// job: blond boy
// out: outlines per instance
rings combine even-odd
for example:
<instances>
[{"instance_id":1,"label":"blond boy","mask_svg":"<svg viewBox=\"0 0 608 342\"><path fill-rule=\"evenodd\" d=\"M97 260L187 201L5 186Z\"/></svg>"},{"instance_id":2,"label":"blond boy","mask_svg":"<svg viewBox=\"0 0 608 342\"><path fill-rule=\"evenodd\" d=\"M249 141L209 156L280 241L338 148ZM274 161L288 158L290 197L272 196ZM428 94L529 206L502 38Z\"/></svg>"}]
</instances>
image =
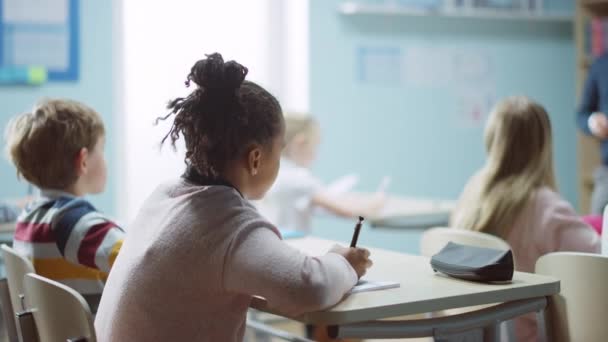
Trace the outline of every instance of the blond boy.
<instances>
[{"instance_id":1,"label":"blond boy","mask_svg":"<svg viewBox=\"0 0 608 342\"><path fill-rule=\"evenodd\" d=\"M99 114L87 106L72 100L51 99L42 101L31 112L19 115L12 119L7 128L6 135L7 152L19 175L41 189L41 196L27 206L18 218L14 240L14 249L32 260L37 273L65 284L81 292L95 311L105 280L122 244L124 233L122 229L95 209L83 196L103 192L106 181L106 165L104 156L105 130L103 122Z\"/></svg>"}]
</instances>

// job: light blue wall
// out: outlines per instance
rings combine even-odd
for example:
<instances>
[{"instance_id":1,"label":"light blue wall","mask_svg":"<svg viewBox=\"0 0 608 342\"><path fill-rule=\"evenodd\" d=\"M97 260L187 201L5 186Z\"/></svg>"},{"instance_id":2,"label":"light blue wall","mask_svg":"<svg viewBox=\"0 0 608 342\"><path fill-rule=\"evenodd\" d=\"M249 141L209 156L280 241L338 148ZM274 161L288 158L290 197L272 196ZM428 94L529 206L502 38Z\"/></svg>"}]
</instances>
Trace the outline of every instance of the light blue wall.
<instances>
[{"instance_id":1,"label":"light blue wall","mask_svg":"<svg viewBox=\"0 0 608 342\"><path fill-rule=\"evenodd\" d=\"M571 25L536 22L439 18L433 17L393 17L381 16L343 17L336 12L341 0L310 0L311 112L320 119L323 132L323 140L315 172L326 181L354 169L362 175L362 190L373 190L383 175L392 175L391 192L416 196L456 198L467 179L483 163L482 126L461 125L454 119L455 101L447 90L432 90L405 85L366 84L356 81L356 50L361 46L409 48L414 47L443 47L485 52L493 63L497 97L520 94L528 95L545 105L550 113L554 131L555 155L560 191L576 206L575 107L574 72L575 60ZM419 232L401 233L376 231L367 235L370 244L408 251L417 251ZM330 219L317 219L315 233L326 237L348 239L353 225ZM563 2L555 9L571 9L567 2Z\"/></svg>"},{"instance_id":2,"label":"light blue wall","mask_svg":"<svg viewBox=\"0 0 608 342\"><path fill-rule=\"evenodd\" d=\"M107 133L106 154L109 169L108 182L105 193L91 198L98 208L111 214L115 211L114 202L116 178L116 144L115 121L113 115L113 101L112 90L113 82L112 65L113 55L112 32L112 1L90 1L82 0L80 4L80 56L81 60L79 81L70 83L54 83L38 87L0 87L0 125L3 131L10 117L18 113L29 110L40 97L67 97L86 103L98 111L104 118ZM0 161L0 198L21 196L26 193L26 185L17 181L15 168L3 156Z\"/></svg>"}]
</instances>

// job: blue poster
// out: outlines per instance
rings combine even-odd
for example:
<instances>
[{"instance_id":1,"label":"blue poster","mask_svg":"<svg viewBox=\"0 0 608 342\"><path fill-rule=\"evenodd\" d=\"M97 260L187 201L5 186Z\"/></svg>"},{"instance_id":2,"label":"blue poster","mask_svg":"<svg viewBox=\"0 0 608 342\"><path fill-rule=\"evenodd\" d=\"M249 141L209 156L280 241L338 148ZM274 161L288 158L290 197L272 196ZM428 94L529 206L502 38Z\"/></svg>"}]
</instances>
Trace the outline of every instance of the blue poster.
<instances>
[{"instance_id":1,"label":"blue poster","mask_svg":"<svg viewBox=\"0 0 608 342\"><path fill-rule=\"evenodd\" d=\"M74 81L79 79L79 17L78 0L0 0L0 69L7 70L19 70L25 68L43 68L48 74L48 81Z\"/></svg>"}]
</instances>

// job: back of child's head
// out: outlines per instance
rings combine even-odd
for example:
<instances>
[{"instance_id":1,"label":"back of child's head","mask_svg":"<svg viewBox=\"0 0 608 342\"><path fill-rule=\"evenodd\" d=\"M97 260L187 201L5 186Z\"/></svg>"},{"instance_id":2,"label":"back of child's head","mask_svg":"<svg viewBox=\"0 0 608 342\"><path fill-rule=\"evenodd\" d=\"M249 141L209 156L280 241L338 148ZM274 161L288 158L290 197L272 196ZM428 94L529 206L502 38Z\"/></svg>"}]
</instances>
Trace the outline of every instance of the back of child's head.
<instances>
[{"instance_id":1,"label":"back of child's head","mask_svg":"<svg viewBox=\"0 0 608 342\"><path fill-rule=\"evenodd\" d=\"M543 106L524 96L515 96L504 99L495 106L490 116L485 132L485 142L488 155L488 167L495 169L496 176L501 178L522 175L532 178L534 186L546 185L554 188L552 141L551 123L547 113Z\"/></svg>"},{"instance_id":2,"label":"back of child's head","mask_svg":"<svg viewBox=\"0 0 608 342\"><path fill-rule=\"evenodd\" d=\"M40 188L55 189L64 189L75 183L79 179L76 167L76 157L82 148L93 149L99 140L105 133L104 125L101 117L95 110L81 103L72 100L62 99L47 99L38 103L31 112L21 114L13 118L9 123L6 130L6 143L8 156L17 169L18 175Z\"/></svg>"},{"instance_id":3,"label":"back of child's head","mask_svg":"<svg viewBox=\"0 0 608 342\"><path fill-rule=\"evenodd\" d=\"M508 235L508 229L531 197L534 191L543 186L556 190L552 152L551 124L546 110L539 104L526 97L518 96L504 99L495 106L488 121L485 132L485 142L488 156L486 163L475 179L465 190L460 210L459 221L454 223L460 227L495 234L506 239Z\"/></svg>"},{"instance_id":4,"label":"back of child's head","mask_svg":"<svg viewBox=\"0 0 608 342\"><path fill-rule=\"evenodd\" d=\"M162 141L170 138L172 145L183 135L186 147L186 163L192 166L203 176L213 178L221 177L227 162L237 158L249 145L256 143L270 148L272 140L282 133L284 124L281 107L276 98L256 83L245 80L249 69L234 61L225 62L220 54L214 53L195 63L187 77L186 86L194 82L197 87L187 97L173 99L168 106L171 112L161 120L175 114L173 125Z\"/></svg>"},{"instance_id":5,"label":"back of child's head","mask_svg":"<svg viewBox=\"0 0 608 342\"><path fill-rule=\"evenodd\" d=\"M285 140L288 145L296 136L301 135L308 137L312 136L318 129L318 123L316 119L312 116L308 114L292 112L285 115Z\"/></svg>"}]
</instances>

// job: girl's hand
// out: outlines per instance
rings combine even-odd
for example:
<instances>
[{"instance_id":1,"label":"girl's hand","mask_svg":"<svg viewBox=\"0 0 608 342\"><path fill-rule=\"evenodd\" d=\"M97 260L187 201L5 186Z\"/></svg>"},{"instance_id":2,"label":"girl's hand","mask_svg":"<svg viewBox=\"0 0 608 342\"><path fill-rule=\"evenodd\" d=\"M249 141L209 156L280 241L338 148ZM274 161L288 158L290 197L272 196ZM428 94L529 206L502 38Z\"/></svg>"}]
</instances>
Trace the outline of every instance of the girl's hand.
<instances>
[{"instance_id":1,"label":"girl's hand","mask_svg":"<svg viewBox=\"0 0 608 342\"><path fill-rule=\"evenodd\" d=\"M362 248L347 248L337 245L328 252L339 254L343 256L349 263L353 267L359 279L364 276L367 271L373 264L372 260L370 258L370 253L368 249Z\"/></svg>"}]
</instances>

